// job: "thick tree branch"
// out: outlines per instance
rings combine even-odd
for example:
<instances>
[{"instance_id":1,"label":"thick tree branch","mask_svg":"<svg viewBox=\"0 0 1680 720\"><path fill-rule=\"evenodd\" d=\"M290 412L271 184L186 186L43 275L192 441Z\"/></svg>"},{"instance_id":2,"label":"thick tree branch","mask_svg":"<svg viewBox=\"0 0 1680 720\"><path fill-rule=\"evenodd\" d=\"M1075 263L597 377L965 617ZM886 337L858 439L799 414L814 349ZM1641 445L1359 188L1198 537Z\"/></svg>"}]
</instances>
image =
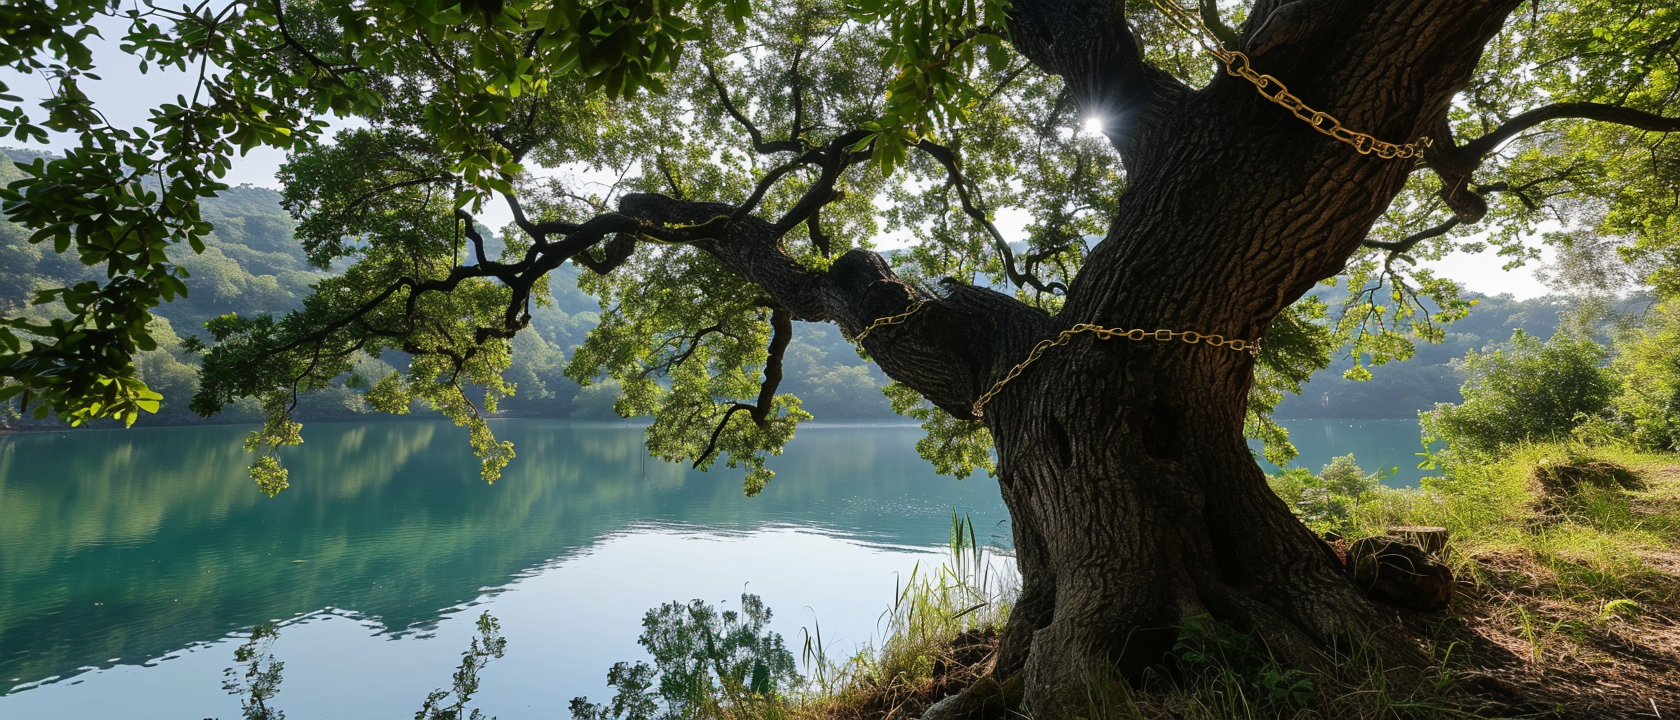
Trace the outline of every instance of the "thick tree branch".
<instances>
[{"instance_id":1,"label":"thick tree branch","mask_svg":"<svg viewBox=\"0 0 1680 720\"><path fill-rule=\"evenodd\" d=\"M1220 13L1217 0L1198 0L1198 10L1203 23L1221 42L1228 45L1236 42L1238 38L1236 31L1229 27L1223 20Z\"/></svg>"},{"instance_id":2,"label":"thick tree branch","mask_svg":"<svg viewBox=\"0 0 1680 720\"><path fill-rule=\"evenodd\" d=\"M509 207L516 225L529 234L539 243L546 243L548 235L555 234L564 234L575 232L579 226L575 223L556 221L533 222L527 219L522 203L518 200L517 196L512 194L503 194L504 199Z\"/></svg>"},{"instance_id":3,"label":"thick tree branch","mask_svg":"<svg viewBox=\"0 0 1680 720\"><path fill-rule=\"evenodd\" d=\"M1559 119L1584 119L1616 124L1653 132L1680 132L1680 117L1667 117L1620 106L1595 103L1578 102L1552 104L1522 113L1510 119L1491 132L1456 148L1455 152L1474 157L1479 161L1496 150L1499 146L1523 132L1548 121Z\"/></svg>"},{"instance_id":4,"label":"thick tree branch","mask_svg":"<svg viewBox=\"0 0 1680 720\"><path fill-rule=\"evenodd\" d=\"M815 218L820 209L842 195L835 187L845 170L869 158L869 151L855 149L866 133L857 130L805 151L787 170L772 171L743 205L694 202L645 193L622 197L619 212L604 213L581 223L536 223L527 218L517 198L507 198L516 223L532 235L534 242L519 259L492 259L469 214L458 214L474 247L475 264L454 267L445 278L401 278L353 310L288 343L281 351L324 341L340 330L360 321L406 289L405 317L418 318L417 300L427 292L449 292L471 278L495 279L512 291L501 325L474 331L480 342L492 337L510 337L526 325L531 290L542 277L569 259L602 274L627 262L639 240L686 245L712 256L727 268L763 289L774 302L773 321L832 321L853 336L878 318L898 314L913 306L920 308L910 320L870 334L864 345L886 372L959 417L967 417L974 398L1036 341L1048 333L1048 316L997 292L953 284L943 297L919 290L897 277L877 254L863 251L848 252L823 269L808 269L785 250L784 235L803 222L813 226L813 241L826 250L828 241ZM773 223L750 214L775 181L803 165L821 169L794 207ZM725 412L752 411L757 422L765 417L781 374L779 359L787 335L778 331L761 401Z\"/></svg>"},{"instance_id":5,"label":"thick tree branch","mask_svg":"<svg viewBox=\"0 0 1680 720\"><path fill-rule=\"evenodd\" d=\"M635 236L628 233L622 233L614 236L603 248L603 257L599 259L595 258L590 250L578 254L573 259L598 275L607 275L628 260L633 254L636 244Z\"/></svg>"},{"instance_id":6,"label":"thick tree branch","mask_svg":"<svg viewBox=\"0 0 1680 720\"><path fill-rule=\"evenodd\" d=\"M1442 180L1441 196L1465 224L1474 224L1484 217L1488 209L1485 200L1470 187L1470 179L1488 157L1513 138L1546 122L1561 119L1581 119L1612 123L1652 132L1680 132L1680 117L1666 117L1621 106L1584 102L1580 103L1556 103L1522 113L1505 122L1493 131L1461 145L1456 143L1444 109L1435 118L1430 133L1435 145L1426 155L1427 164Z\"/></svg>"},{"instance_id":7,"label":"thick tree branch","mask_svg":"<svg viewBox=\"0 0 1680 720\"><path fill-rule=\"evenodd\" d=\"M792 331L791 316L785 308L772 304L771 322L772 334L768 349L764 373L765 378L755 403L747 404L738 402L731 405L713 431L706 447L695 459L693 467L698 468L714 454L719 436L735 412L743 410L748 412L755 423L763 427L767 425L774 402L775 394L783 377L783 363L786 351L791 341Z\"/></svg>"},{"instance_id":8,"label":"thick tree branch","mask_svg":"<svg viewBox=\"0 0 1680 720\"><path fill-rule=\"evenodd\" d=\"M715 451L717 442L722 432L733 415L739 411L751 411L754 406L743 403L737 402L731 404L725 411L722 417L712 431L706 447L697 455L692 467L699 468Z\"/></svg>"},{"instance_id":9,"label":"thick tree branch","mask_svg":"<svg viewBox=\"0 0 1680 720\"><path fill-rule=\"evenodd\" d=\"M762 426L767 422L773 403L775 394L783 377L783 361L793 333L791 317L785 308L773 305L771 316L772 335L768 349L764 372L765 380L761 386L759 395L752 411L753 420Z\"/></svg>"},{"instance_id":10,"label":"thick tree branch","mask_svg":"<svg viewBox=\"0 0 1680 720\"><path fill-rule=\"evenodd\" d=\"M1285 3L1257 3L1251 12L1241 39L1235 43L1253 60L1261 59L1276 49L1301 45L1327 33L1340 21L1345 18L1350 5L1339 0L1298 0Z\"/></svg>"},{"instance_id":11,"label":"thick tree branch","mask_svg":"<svg viewBox=\"0 0 1680 720\"><path fill-rule=\"evenodd\" d=\"M969 417L971 404L996 373L1010 365L1048 330L1049 316L997 292L953 284L942 298L918 290L896 276L876 253L852 250L821 271L807 268L786 252L778 226L752 216L728 221L713 237L694 242L694 247L712 256L733 272L762 288L794 320L835 322L846 334L855 336L876 319L902 313L918 302L926 303L906 322L870 333L862 344L888 375L912 387L940 407L960 417ZM620 200L620 213L641 220L645 226L686 224L733 213L732 205L681 201L661 195L631 194Z\"/></svg>"},{"instance_id":12,"label":"thick tree branch","mask_svg":"<svg viewBox=\"0 0 1680 720\"><path fill-rule=\"evenodd\" d=\"M352 310L319 327L271 349L269 353L284 353L309 344L322 342L338 331L360 321L381 306L399 291L408 290L404 312L410 318L416 314L416 303L421 295L431 292L451 292L466 280L476 278L494 278L514 290L503 328L480 328L476 333L481 341L490 337L506 337L524 327L519 314L536 282L564 262L599 243L606 235L638 232L639 221L621 214L612 213L596 217L580 225L562 241L553 243L537 242L519 262L505 263L488 259L483 247L483 238L473 227L471 215L458 211L457 217L466 221L466 234L475 243L476 265L457 265L442 279L421 280L407 276L400 278Z\"/></svg>"},{"instance_id":13,"label":"thick tree branch","mask_svg":"<svg viewBox=\"0 0 1680 720\"><path fill-rule=\"evenodd\" d=\"M1125 15L1125 3L1119 0L1104 3L1073 0L1018 0L1010 7L1010 36L1015 48L1042 70L1062 77L1082 113L1101 118L1110 140L1129 163L1138 149L1133 130L1145 123L1144 117L1159 98L1188 91L1183 84L1171 75L1150 66L1143 59L1142 50Z\"/></svg>"},{"instance_id":14,"label":"thick tree branch","mask_svg":"<svg viewBox=\"0 0 1680 720\"><path fill-rule=\"evenodd\" d=\"M485 241L481 234L476 230L474 217L463 210L456 210L456 220L465 224L464 232L473 245L477 265L483 266L491 262L487 256L485 248Z\"/></svg>"},{"instance_id":15,"label":"thick tree branch","mask_svg":"<svg viewBox=\"0 0 1680 720\"><path fill-rule=\"evenodd\" d=\"M1361 244L1366 247L1385 250L1394 255L1404 254L1425 240L1442 236L1461 224L1460 220L1455 217L1440 224L1413 234L1398 241L1387 242L1366 240Z\"/></svg>"},{"instance_id":16,"label":"thick tree branch","mask_svg":"<svg viewBox=\"0 0 1680 720\"><path fill-rule=\"evenodd\" d=\"M1526 209L1532 212L1540 210L1540 202L1529 192L1534 188L1547 183L1567 180L1579 172L1579 168L1572 166L1558 172L1515 185L1505 181L1462 188L1461 192L1475 199L1485 209L1486 195L1496 193L1510 193L1516 196ZM1398 241L1388 242L1368 240L1362 242L1362 246L1389 251L1392 258L1403 255L1425 240L1442 236L1463 224L1467 224L1460 214L1455 216L1433 227L1420 231Z\"/></svg>"},{"instance_id":17,"label":"thick tree branch","mask_svg":"<svg viewBox=\"0 0 1680 720\"><path fill-rule=\"evenodd\" d=\"M805 153L794 160L771 169L758 182L753 193L735 210L734 215L737 219L751 214L773 186L777 182L788 174L810 164L820 161L823 155L820 151L813 150Z\"/></svg>"},{"instance_id":18,"label":"thick tree branch","mask_svg":"<svg viewBox=\"0 0 1680 720\"><path fill-rule=\"evenodd\" d=\"M803 55L804 47L797 48L791 62L790 71L790 88L793 116L789 136L790 140L803 146L803 135L805 128L803 86L799 72L799 68Z\"/></svg>"},{"instance_id":19,"label":"thick tree branch","mask_svg":"<svg viewBox=\"0 0 1680 720\"><path fill-rule=\"evenodd\" d=\"M775 232L779 235L785 234L801 223L814 216L821 207L838 200L842 196L834 188L845 170L870 158L869 152L854 152L853 148L869 134L865 131L855 130L839 136L826 145L826 149L814 157L815 161L823 168L818 178L792 207L774 225ZM826 243L826 236L818 244Z\"/></svg>"},{"instance_id":20,"label":"thick tree branch","mask_svg":"<svg viewBox=\"0 0 1680 720\"><path fill-rule=\"evenodd\" d=\"M820 207L813 209L806 221L808 235L824 257L830 257L832 253L832 240L823 229L820 222Z\"/></svg>"}]
</instances>

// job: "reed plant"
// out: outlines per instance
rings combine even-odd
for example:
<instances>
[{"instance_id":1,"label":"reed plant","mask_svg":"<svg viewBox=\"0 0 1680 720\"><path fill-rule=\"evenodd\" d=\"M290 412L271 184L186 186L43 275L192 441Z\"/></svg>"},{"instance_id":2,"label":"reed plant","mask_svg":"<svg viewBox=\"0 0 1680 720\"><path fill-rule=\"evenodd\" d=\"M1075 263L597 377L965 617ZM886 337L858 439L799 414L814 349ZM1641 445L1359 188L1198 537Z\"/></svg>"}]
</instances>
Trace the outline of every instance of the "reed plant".
<instances>
[{"instance_id":1,"label":"reed plant","mask_svg":"<svg viewBox=\"0 0 1680 720\"><path fill-rule=\"evenodd\" d=\"M895 586L891 606L879 616L880 646L864 646L849 656L834 658L822 640L820 627L804 632L802 658L811 679L801 700L805 715L812 717L846 717L869 716L868 707L882 702L903 708L938 699L945 686L960 687L973 679L973 658L966 658L964 650L990 650L1020 588L1013 562L1000 548L980 542L971 517L953 512L946 559L936 568L918 562Z\"/></svg>"}]
</instances>

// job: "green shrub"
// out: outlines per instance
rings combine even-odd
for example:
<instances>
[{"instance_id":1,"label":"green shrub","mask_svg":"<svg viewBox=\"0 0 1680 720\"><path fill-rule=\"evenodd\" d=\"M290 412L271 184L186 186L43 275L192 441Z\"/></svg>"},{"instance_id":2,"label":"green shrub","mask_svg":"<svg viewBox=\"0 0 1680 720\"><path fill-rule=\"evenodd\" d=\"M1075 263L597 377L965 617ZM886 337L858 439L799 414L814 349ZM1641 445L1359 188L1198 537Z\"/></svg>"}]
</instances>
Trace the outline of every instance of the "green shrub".
<instances>
[{"instance_id":1,"label":"green shrub","mask_svg":"<svg viewBox=\"0 0 1680 720\"><path fill-rule=\"evenodd\" d=\"M1443 440L1454 453L1488 454L1524 442L1543 442L1566 438L1577 426L1604 414L1619 385L1615 374L1602 366L1608 355L1608 349L1587 336L1562 330L1544 343L1518 329L1507 344L1490 352L1470 352L1461 363L1467 380L1462 387L1463 404L1440 403L1420 415L1426 445Z\"/></svg>"},{"instance_id":2,"label":"green shrub","mask_svg":"<svg viewBox=\"0 0 1680 720\"><path fill-rule=\"evenodd\" d=\"M1268 478L1272 488L1310 528L1321 534L1331 532L1346 532L1354 509L1363 501L1376 493L1380 487L1379 474L1363 472L1353 454L1335 457L1315 475L1303 468L1293 468Z\"/></svg>"},{"instance_id":3,"label":"green shrub","mask_svg":"<svg viewBox=\"0 0 1680 720\"><path fill-rule=\"evenodd\" d=\"M1637 445L1645 448L1666 451L1680 450L1680 305L1666 301L1654 307L1646 317L1644 326L1623 334L1616 343L1617 356L1612 368L1621 379L1621 393L1613 400L1616 411L1630 428L1629 438Z\"/></svg>"}]
</instances>

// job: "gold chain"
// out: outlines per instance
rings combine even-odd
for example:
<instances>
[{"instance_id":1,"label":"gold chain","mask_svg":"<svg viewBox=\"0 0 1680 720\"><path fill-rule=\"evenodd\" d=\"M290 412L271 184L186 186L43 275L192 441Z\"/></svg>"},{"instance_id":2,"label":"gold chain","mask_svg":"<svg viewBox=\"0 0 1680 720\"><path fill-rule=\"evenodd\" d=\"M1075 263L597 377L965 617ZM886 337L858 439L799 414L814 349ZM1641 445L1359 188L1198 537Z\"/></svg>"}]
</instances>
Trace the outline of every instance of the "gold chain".
<instances>
[{"instance_id":1,"label":"gold chain","mask_svg":"<svg viewBox=\"0 0 1680 720\"><path fill-rule=\"evenodd\" d=\"M1335 117L1309 107L1276 78L1253 70L1248 57L1242 52L1225 49L1202 21L1200 16L1181 6L1174 0L1153 0L1154 4L1166 13L1170 20L1187 32L1211 54L1224 63L1229 74L1243 78L1252 83L1263 97L1283 107L1321 133L1353 146L1360 154L1375 154L1382 158L1422 158L1424 151L1433 144L1428 137L1419 138L1416 142L1400 145L1380 140L1368 134L1347 129Z\"/></svg>"},{"instance_id":2,"label":"gold chain","mask_svg":"<svg viewBox=\"0 0 1680 720\"><path fill-rule=\"evenodd\" d=\"M1217 334L1204 335L1193 331L1126 329L1111 328L1081 323L1061 332L1056 338L1040 341L1023 361L1015 366L983 395L973 403L971 410L975 417L982 417L984 405L1049 349L1067 344L1077 335L1088 332L1096 334L1099 339L1126 339L1136 341L1154 340L1164 342L1179 340L1188 344L1201 344L1246 352L1257 357L1260 351L1260 342L1237 339L1229 339Z\"/></svg>"},{"instance_id":3,"label":"gold chain","mask_svg":"<svg viewBox=\"0 0 1680 720\"><path fill-rule=\"evenodd\" d=\"M886 326L900 324L920 310L928 303L924 300L919 300L909 309L901 314L875 319L872 324L852 339L856 342L861 343L865 337L878 328Z\"/></svg>"},{"instance_id":4,"label":"gold chain","mask_svg":"<svg viewBox=\"0 0 1680 720\"><path fill-rule=\"evenodd\" d=\"M1078 334L1093 333L1100 339L1125 339L1135 341L1152 340L1162 342L1177 340L1189 344L1201 344L1213 347L1224 347L1257 357L1260 351L1260 342L1189 331L1127 329L1109 328L1091 324L1081 323L1059 333L1056 338L1043 340L1036 344L1024 361L1016 365L973 404L971 409L974 417L983 417L982 407L1049 349L1067 344ZM876 319L852 340L860 343L873 331L881 327L901 324L928 304L926 300L919 300L903 313Z\"/></svg>"}]
</instances>

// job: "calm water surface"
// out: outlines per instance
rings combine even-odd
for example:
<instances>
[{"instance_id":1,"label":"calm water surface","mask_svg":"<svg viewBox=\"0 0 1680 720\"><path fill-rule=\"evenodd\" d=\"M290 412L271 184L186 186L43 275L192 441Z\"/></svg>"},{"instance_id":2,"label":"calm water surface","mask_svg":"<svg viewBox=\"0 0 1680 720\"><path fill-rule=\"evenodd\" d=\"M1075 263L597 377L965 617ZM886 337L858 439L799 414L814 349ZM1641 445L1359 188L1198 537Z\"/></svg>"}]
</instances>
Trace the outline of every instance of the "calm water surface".
<instances>
[{"instance_id":1,"label":"calm water surface","mask_svg":"<svg viewBox=\"0 0 1680 720\"><path fill-rule=\"evenodd\" d=\"M1322 420L1286 420L1280 421L1289 431L1289 439L1301 454L1291 463L1291 467L1303 467L1316 473L1336 456L1352 454L1365 471L1385 474L1384 484L1391 487L1417 487L1421 478L1436 471L1417 469L1422 449L1418 422L1414 419L1326 419ZM1277 467L1263 461L1261 466L1269 472L1275 472Z\"/></svg>"},{"instance_id":2,"label":"calm water surface","mask_svg":"<svg viewBox=\"0 0 1680 720\"><path fill-rule=\"evenodd\" d=\"M0 719L65 718L238 718L239 702L220 688L241 630L271 618L285 620L274 654L287 665L276 703L291 718L410 718L430 689L446 686L482 610L501 620L509 652L486 669L476 705L504 720L566 717L565 704L577 695L606 699L605 671L613 662L644 657L635 643L644 611L665 601L701 598L730 608L744 590L763 596L790 648L816 623L836 656L872 640L897 578L918 564L939 563L953 510L970 514L979 533L1007 545L1008 525L995 482L982 476L959 482L936 475L915 453L916 426L807 426L772 467L779 474L759 498L742 497L739 473L702 473L644 458L639 427L520 419L498 423L498 434L515 442L518 456L494 486L482 484L462 431L439 421L308 425L305 445L287 454L292 487L276 499L262 497L246 477L242 427L169 428L20 435L0 439ZM1307 468L1351 451L1366 465L1415 466L1416 422L1293 421L1288 424Z\"/></svg>"}]
</instances>

